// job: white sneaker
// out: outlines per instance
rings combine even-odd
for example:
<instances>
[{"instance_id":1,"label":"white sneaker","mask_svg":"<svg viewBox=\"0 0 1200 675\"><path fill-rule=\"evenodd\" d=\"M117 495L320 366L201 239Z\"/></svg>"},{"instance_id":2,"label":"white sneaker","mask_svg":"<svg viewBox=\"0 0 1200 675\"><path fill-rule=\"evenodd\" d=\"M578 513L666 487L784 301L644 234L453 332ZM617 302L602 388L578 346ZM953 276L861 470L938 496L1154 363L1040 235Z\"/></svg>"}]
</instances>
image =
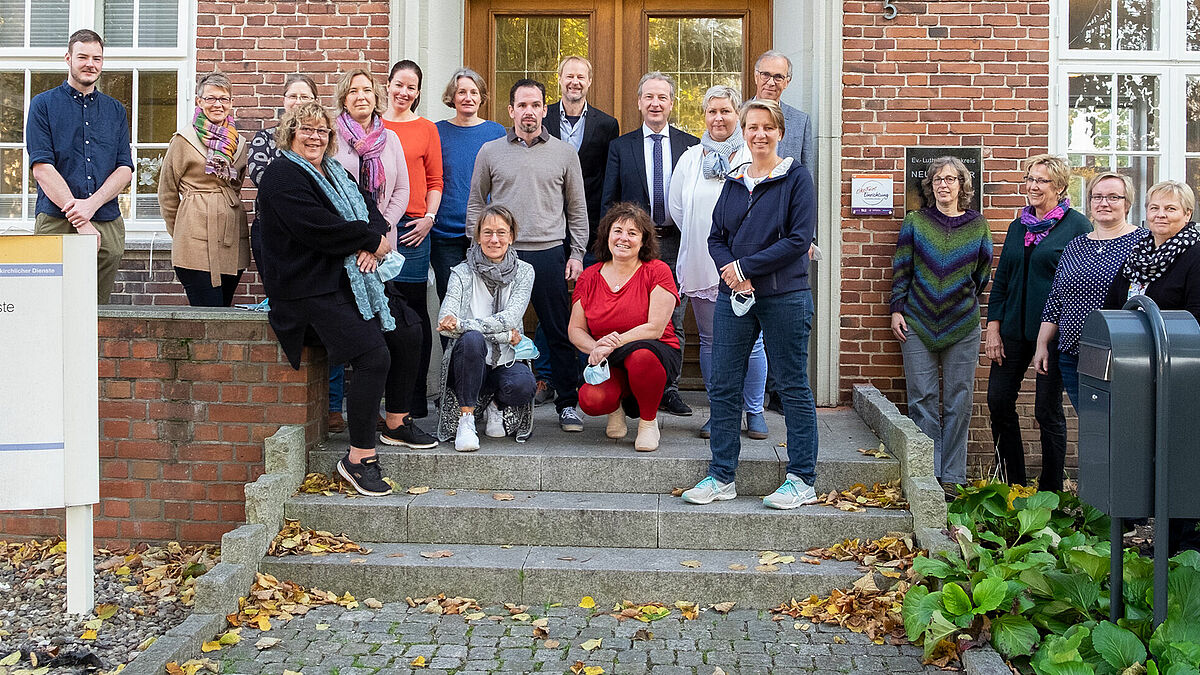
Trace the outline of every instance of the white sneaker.
<instances>
[{"instance_id":1,"label":"white sneaker","mask_svg":"<svg viewBox=\"0 0 1200 675\"><path fill-rule=\"evenodd\" d=\"M625 413L620 407L616 411L608 414L605 433L608 438L613 439L620 439L626 436L628 429Z\"/></svg>"},{"instance_id":2,"label":"white sneaker","mask_svg":"<svg viewBox=\"0 0 1200 675\"><path fill-rule=\"evenodd\" d=\"M770 508L787 510L797 508L803 505L815 503L817 498L814 488L795 475L788 474L783 484L772 494L763 497L763 505Z\"/></svg>"},{"instance_id":3,"label":"white sneaker","mask_svg":"<svg viewBox=\"0 0 1200 675\"><path fill-rule=\"evenodd\" d=\"M506 434L503 419L503 415L494 402L492 402L485 408L484 415L486 423L485 433L488 437L495 438L503 438Z\"/></svg>"},{"instance_id":4,"label":"white sneaker","mask_svg":"<svg viewBox=\"0 0 1200 675\"><path fill-rule=\"evenodd\" d=\"M472 452L478 450L480 446L479 439L475 425L475 416L471 413L465 413L460 416L455 437L455 450L459 452Z\"/></svg>"},{"instance_id":5,"label":"white sneaker","mask_svg":"<svg viewBox=\"0 0 1200 675\"><path fill-rule=\"evenodd\" d=\"M735 482L721 483L711 476L707 476L694 487L684 492L680 497L686 502L699 505L708 504L715 500L722 501L737 498Z\"/></svg>"}]
</instances>

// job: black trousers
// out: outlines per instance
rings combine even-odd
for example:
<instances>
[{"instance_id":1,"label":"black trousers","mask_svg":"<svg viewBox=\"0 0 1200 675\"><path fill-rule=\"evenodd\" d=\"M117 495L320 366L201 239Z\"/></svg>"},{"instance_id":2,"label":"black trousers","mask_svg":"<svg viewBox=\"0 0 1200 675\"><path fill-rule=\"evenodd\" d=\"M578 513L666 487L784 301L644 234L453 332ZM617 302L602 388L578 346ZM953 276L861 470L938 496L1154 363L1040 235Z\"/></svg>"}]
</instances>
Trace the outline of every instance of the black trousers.
<instances>
[{"instance_id":1,"label":"black trousers","mask_svg":"<svg viewBox=\"0 0 1200 675\"><path fill-rule=\"evenodd\" d=\"M534 267L535 279L530 300L537 315L550 351L552 384L557 394L555 401L556 409L560 412L566 407L575 407L578 403L578 390L582 376L576 349L571 343L567 335L571 304L565 278L566 252L562 245L540 251L517 251L519 258Z\"/></svg>"},{"instance_id":2,"label":"black trousers","mask_svg":"<svg viewBox=\"0 0 1200 675\"><path fill-rule=\"evenodd\" d=\"M407 305L419 316L419 341L415 339L406 346L408 350L416 352L420 359L416 370L411 381L409 410L415 418L425 418L428 414L428 407L426 397L426 386L432 343L432 331L429 318L426 298L427 290L427 282L394 282L387 282L404 300Z\"/></svg>"},{"instance_id":3,"label":"black trousers","mask_svg":"<svg viewBox=\"0 0 1200 675\"><path fill-rule=\"evenodd\" d=\"M674 227L666 227L658 230L658 236L660 247L660 259L670 267L678 286L678 275L676 271L677 261L681 238L681 232ZM687 305L687 296L681 294L679 304L672 312L672 322L679 344L681 354L685 347L684 321ZM678 393L678 371L673 378L669 376L665 391Z\"/></svg>"},{"instance_id":4,"label":"black trousers","mask_svg":"<svg viewBox=\"0 0 1200 675\"><path fill-rule=\"evenodd\" d=\"M526 362L517 362L507 366L489 367L486 362L489 346L483 335L478 331L468 331L459 338L451 353L449 384L453 389L458 399L460 407L477 407L481 394L493 395L498 408L527 404L532 400L536 391L536 381Z\"/></svg>"},{"instance_id":5,"label":"black trousers","mask_svg":"<svg viewBox=\"0 0 1200 675\"><path fill-rule=\"evenodd\" d=\"M187 268L175 267L176 275L184 289L190 306L197 307L232 307L232 302L243 271L239 270L236 275L220 274L221 286L212 286L210 271L196 270Z\"/></svg>"},{"instance_id":6,"label":"black trousers","mask_svg":"<svg viewBox=\"0 0 1200 675\"><path fill-rule=\"evenodd\" d=\"M1021 386L1036 349L1036 342L1002 337L1005 356L1000 364L993 363L989 375L987 396L992 432L1002 479L1011 484L1027 484L1024 449L1016 403ZM1062 491L1066 449L1066 425L1062 399L1064 388L1058 365L1057 348L1051 344L1049 373L1036 375L1035 388L1035 418L1040 429L1042 452L1042 471L1039 481L1039 489Z\"/></svg>"}]
</instances>

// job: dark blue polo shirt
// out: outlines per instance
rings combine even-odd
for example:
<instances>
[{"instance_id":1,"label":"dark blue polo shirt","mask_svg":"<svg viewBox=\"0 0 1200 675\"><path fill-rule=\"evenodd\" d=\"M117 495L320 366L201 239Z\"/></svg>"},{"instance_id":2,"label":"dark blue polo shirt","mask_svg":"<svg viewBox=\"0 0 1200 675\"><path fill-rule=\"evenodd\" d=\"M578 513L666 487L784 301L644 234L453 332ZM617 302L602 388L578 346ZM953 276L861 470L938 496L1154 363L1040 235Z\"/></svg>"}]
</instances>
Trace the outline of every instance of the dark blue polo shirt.
<instances>
[{"instance_id":1,"label":"dark blue polo shirt","mask_svg":"<svg viewBox=\"0 0 1200 675\"><path fill-rule=\"evenodd\" d=\"M75 198L87 198L94 194L118 166L132 168L129 124L124 106L113 98L97 91L84 95L64 81L59 87L39 94L31 100L26 127L26 144L30 158L30 165L45 163L52 165L64 179ZM66 215L39 187L35 212L62 218ZM92 219L98 221L110 221L121 217L118 199L114 198L99 208Z\"/></svg>"}]
</instances>

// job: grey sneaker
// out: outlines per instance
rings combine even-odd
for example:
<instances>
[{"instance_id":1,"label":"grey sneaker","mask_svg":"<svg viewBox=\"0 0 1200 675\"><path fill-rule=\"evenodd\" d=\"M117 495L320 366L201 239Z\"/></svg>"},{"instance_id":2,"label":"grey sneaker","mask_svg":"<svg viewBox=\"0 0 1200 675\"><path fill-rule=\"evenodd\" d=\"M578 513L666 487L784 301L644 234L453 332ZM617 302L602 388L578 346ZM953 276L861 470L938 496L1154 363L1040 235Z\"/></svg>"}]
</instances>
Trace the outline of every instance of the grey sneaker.
<instances>
[{"instance_id":1,"label":"grey sneaker","mask_svg":"<svg viewBox=\"0 0 1200 675\"><path fill-rule=\"evenodd\" d=\"M534 405L539 406L552 401L556 398L556 391L546 380L538 380L534 400Z\"/></svg>"},{"instance_id":2,"label":"grey sneaker","mask_svg":"<svg viewBox=\"0 0 1200 675\"><path fill-rule=\"evenodd\" d=\"M765 507L784 510L797 508L804 505L815 503L817 498L814 488L796 476L788 474L784 483L771 494L763 497L763 503Z\"/></svg>"},{"instance_id":3,"label":"grey sneaker","mask_svg":"<svg viewBox=\"0 0 1200 675\"><path fill-rule=\"evenodd\" d=\"M684 492L681 496L682 500L689 503L701 505L708 504L715 500L720 501L735 499L737 495L735 482L721 483L711 476L707 476L698 482L696 486Z\"/></svg>"},{"instance_id":4,"label":"grey sneaker","mask_svg":"<svg viewBox=\"0 0 1200 675\"><path fill-rule=\"evenodd\" d=\"M577 413L574 407L568 406L562 409L559 414L560 422L560 427L563 431L570 432L583 432L583 422Z\"/></svg>"}]
</instances>

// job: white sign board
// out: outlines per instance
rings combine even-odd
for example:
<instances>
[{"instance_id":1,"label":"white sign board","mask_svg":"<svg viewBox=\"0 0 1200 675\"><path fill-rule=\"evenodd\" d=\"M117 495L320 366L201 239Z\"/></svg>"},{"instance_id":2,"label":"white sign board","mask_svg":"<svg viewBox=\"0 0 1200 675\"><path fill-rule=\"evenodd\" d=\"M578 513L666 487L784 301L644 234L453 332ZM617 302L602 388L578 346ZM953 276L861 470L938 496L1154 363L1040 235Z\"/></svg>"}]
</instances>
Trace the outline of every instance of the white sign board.
<instances>
[{"instance_id":1,"label":"white sign board","mask_svg":"<svg viewBox=\"0 0 1200 675\"><path fill-rule=\"evenodd\" d=\"M892 214L894 195L894 185L892 176L888 174L853 174L852 183L851 214L856 215L888 215Z\"/></svg>"},{"instance_id":2,"label":"white sign board","mask_svg":"<svg viewBox=\"0 0 1200 675\"><path fill-rule=\"evenodd\" d=\"M12 236L0 236L0 476L6 477L5 488L0 491L0 511L66 508L68 555L68 611L75 613L90 611L92 562L91 507L99 501L98 410L98 361L96 295L96 239L90 236Z\"/></svg>"}]
</instances>

